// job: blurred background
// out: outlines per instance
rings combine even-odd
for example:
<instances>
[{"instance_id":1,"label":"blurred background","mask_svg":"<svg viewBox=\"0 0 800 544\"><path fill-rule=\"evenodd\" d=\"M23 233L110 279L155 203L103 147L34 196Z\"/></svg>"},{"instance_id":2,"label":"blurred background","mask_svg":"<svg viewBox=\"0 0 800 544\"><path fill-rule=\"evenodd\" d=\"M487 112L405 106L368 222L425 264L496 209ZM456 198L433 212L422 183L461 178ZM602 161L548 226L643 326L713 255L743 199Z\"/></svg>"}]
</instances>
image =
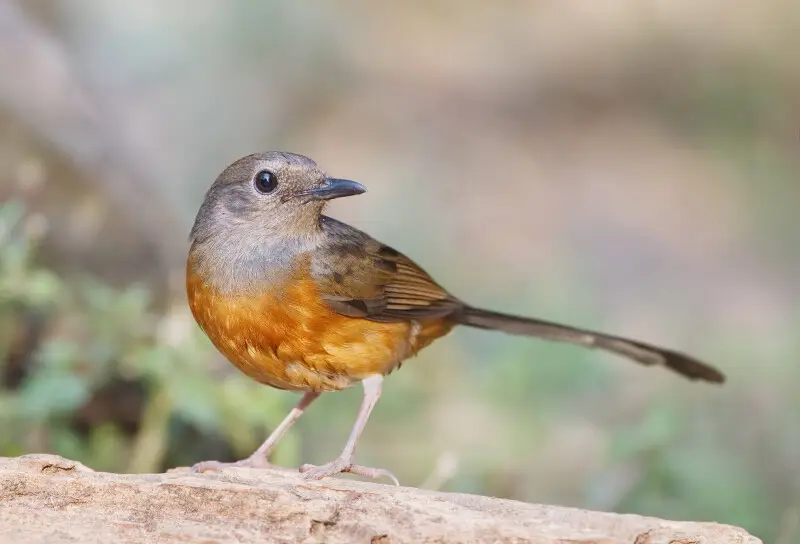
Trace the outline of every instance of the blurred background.
<instances>
[{"instance_id":1,"label":"blurred background","mask_svg":"<svg viewBox=\"0 0 800 544\"><path fill-rule=\"evenodd\" d=\"M412 1L393 5L352 1L228 3L221 0L109 2L98 0L0 2L0 456L52 451L105 471L154 472L207 459L234 460L251 454L297 399L251 382L218 356L188 314L182 280L188 230L207 187L227 164L248 153L278 148L312 156L329 174L363 181L370 193L334 203L329 213L408 253L455 294L475 304L620 333L688 351L718 365L730 378L723 387L688 382L660 368L644 368L599 353L474 330L458 330L391 375L358 450L359 462L392 469L406 485L689 520L710 520L741 525L767 542L800 542L800 182L800 63L800 4L792 0L649 0L501 2ZM290 466L330 460L341 451L360 402L360 388L323 396L280 446L274 461Z\"/></svg>"}]
</instances>

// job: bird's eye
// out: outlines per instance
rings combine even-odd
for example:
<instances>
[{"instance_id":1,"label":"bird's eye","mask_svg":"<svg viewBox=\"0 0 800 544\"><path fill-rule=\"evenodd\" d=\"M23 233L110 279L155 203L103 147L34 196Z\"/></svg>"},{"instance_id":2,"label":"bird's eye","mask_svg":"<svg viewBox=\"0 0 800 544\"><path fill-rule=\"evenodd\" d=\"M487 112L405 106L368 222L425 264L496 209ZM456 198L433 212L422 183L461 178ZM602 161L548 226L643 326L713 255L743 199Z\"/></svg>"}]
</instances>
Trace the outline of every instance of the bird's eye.
<instances>
[{"instance_id":1,"label":"bird's eye","mask_svg":"<svg viewBox=\"0 0 800 544\"><path fill-rule=\"evenodd\" d=\"M276 175L272 172L267 170L259 171L254 178L254 187L261 193L266 194L274 191L278 184Z\"/></svg>"}]
</instances>

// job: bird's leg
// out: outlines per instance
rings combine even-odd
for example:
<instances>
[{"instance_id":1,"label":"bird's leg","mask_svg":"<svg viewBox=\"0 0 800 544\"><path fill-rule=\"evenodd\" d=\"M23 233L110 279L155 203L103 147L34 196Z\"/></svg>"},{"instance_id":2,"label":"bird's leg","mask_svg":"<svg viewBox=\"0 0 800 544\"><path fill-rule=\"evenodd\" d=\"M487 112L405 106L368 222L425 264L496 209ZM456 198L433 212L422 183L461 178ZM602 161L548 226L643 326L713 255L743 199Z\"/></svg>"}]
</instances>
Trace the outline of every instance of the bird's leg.
<instances>
[{"instance_id":1,"label":"bird's leg","mask_svg":"<svg viewBox=\"0 0 800 544\"><path fill-rule=\"evenodd\" d=\"M397 478L390 472L384 469L366 467L354 464L353 460L356 446L359 438L362 433L371 413L381 394L383 377L379 375L374 375L363 380L364 397L355 423L348 440L341 454L336 460L320 466L306 464L300 467L300 472L305 474L306 478L313 479L319 479L341 473L347 472L371 478L387 477L393 481L395 485L399 485Z\"/></svg>"},{"instance_id":2,"label":"bird's leg","mask_svg":"<svg viewBox=\"0 0 800 544\"><path fill-rule=\"evenodd\" d=\"M268 468L270 465L268 461L268 457L272 450L289 429L301 416L309 405L320 396L320 392L306 392L300 400L284 419L273 431L260 447L252 454L248 458L234 462L204 461L196 464L192 466L191 471L201 473L206 471L217 470L227 467L235 467Z\"/></svg>"}]
</instances>

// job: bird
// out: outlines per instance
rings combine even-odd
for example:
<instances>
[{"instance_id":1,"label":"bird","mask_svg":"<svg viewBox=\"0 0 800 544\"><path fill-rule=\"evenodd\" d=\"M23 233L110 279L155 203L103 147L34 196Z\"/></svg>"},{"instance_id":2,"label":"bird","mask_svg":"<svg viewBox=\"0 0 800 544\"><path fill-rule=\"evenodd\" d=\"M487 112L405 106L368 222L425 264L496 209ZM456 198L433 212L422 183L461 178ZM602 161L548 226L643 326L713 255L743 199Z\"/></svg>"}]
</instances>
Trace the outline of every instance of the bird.
<instances>
[{"instance_id":1,"label":"bird","mask_svg":"<svg viewBox=\"0 0 800 544\"><path fill-rule=\"evenodd\" d=\"M248 377L272 388L303 393L299 401L252 455L236 462L201 461L190 467L195 474L232 467L269 468L269 455L290 428L322 393L342 390L360 383L364 390L361 405L346 444L337 459L321 465L303 464L298 470L305 478L316 480L346 472L374 479L385 477L400 485L389 470L355 464L356 445L381 394L383 379L424 348L457 326L492 330L603 350L647 366L663 366L689 379L722 384L726 378L719 370L683 353L636 340L529 317L513 315L476 307L451 294L409 257L360 230L323 213L329 200L362 194L367 189L356 181L328 176L311 158L290 152L270 151L247 155L226 166L206 192L189 235L190 247L186 264L186 286L189 308L198 325L222 355Z\"/></svg>"}]
</instances>

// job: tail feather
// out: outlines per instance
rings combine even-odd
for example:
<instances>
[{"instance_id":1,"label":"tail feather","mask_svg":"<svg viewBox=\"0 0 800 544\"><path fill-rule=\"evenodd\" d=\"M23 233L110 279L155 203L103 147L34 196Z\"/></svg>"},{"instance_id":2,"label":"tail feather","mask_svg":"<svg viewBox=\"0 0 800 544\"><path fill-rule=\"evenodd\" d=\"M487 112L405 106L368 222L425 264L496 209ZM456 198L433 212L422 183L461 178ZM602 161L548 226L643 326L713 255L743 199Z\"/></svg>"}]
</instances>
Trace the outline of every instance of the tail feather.
<instances>
[{"instance_id":1,"label":"tail feather","mask_svg":"<svg viewBox=\"0 0 800 544\"><path fill-rule=\"evenodd\" d=\"M502 331L507 333L541 338L547 340L600 349L631 359L641 364L649 366L659 365L667 367L690 379L699 379L719 383L724 382L725 377L720 371L685 354L633 340L531 318L515 316L471 307L466 307L454 316L457 323L473 327Z\"/></svg>"}]
</instances>

